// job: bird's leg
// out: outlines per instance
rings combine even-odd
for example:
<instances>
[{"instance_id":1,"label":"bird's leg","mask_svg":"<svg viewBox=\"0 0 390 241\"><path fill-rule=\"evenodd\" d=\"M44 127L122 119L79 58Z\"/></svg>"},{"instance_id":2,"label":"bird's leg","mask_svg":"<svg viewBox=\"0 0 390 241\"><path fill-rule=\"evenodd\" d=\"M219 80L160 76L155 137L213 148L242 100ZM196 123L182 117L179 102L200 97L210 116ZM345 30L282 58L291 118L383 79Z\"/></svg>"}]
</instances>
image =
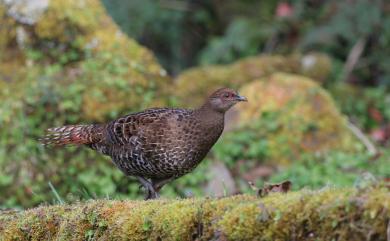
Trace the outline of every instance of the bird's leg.
<instances>
[{"instance_id":1,"label":"bird's leg","mask_svg":"<svg viewBox=\"0 0 390 241\"><path fill-rule=\"evenodd\" d=\"M159 192L163 186L174 179L172 176L171 178L161 179L151 179L153 187L156 192Z\"/></svg>"},{"instance_id":2,"label":"bird's leg","mask_svg":"<svg viewBox=\"0 0 390 241\"><path fill-rule=\"evenodd\" d=\"M140 182L145 189L146 193L145 198L145 200L151 199L155 199L159 197L158 193L155 190L151 182L144 178L139 176L137 176L138 181Z\"/></svg>"}]
</instances>

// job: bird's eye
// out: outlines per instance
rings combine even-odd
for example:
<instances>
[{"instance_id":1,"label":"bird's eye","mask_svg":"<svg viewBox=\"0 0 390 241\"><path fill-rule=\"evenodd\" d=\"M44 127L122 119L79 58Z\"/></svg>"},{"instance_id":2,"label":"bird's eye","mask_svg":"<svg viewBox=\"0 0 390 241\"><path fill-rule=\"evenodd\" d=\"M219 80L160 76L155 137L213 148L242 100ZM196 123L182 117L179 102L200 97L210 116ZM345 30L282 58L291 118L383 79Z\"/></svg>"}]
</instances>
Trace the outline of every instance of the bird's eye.
<instances>
[{"instance_id":1,"label":"bird's eye","mask_svg":"<svg viewBox=\"0 0 390 241\"><path fill-rule=\"evenodd\" d=\"M226 98L227 98L231 95L229 93L225 93L224 96Z\"/></svg>"}]
</instances>

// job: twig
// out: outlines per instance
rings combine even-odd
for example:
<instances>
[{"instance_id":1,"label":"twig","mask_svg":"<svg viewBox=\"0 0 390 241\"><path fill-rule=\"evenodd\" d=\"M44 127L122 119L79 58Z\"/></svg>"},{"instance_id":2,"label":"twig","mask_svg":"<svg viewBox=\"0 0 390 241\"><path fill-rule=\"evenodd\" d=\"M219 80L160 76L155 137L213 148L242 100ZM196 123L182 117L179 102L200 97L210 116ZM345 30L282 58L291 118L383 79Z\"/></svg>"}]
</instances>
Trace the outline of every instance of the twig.
<instances>
[{"instance_id":1,"label":"twig","mask_svg":"<svg viewBox=\"0 0 390 241\"><path fill-rule=\"evenodd\" d=\"M348 121L347 125L348 127L355 136L363 143L367 150L370 156L374 156L378 155L378 151L374 144L373 144L357 126L352 123L353 122Z\"/></svg>"},{"instance_id":2,"label":"twig","mask_svg":"<svg viewBox=\"0 0 390 241\"><path fill-rule=\"evenodd\" d=\"M355 67L363 52L367 41L365 37L362 37L356 42L350 51L347 58L345 65L344 65L342 78L343 80L347 80Z\"/></svg>"}]
</instances>

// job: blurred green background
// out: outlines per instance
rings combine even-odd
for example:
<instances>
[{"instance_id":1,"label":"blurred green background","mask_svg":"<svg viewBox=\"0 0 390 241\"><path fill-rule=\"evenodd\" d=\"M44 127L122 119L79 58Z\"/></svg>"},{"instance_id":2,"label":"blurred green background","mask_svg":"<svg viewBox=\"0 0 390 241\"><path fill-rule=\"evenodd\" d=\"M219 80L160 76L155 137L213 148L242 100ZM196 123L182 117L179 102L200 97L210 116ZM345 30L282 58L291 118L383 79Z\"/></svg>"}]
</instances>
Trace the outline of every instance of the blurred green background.
<instances>
[{"instance_id":1,"label":"blurred green background","mask_svg":"<svg viewBox=\"0 0 390 241\"><path fill-rule=\"evenodd\" d=\"M236 107L228 113L225 133L202 164L192 173L164 187L162 193L163 197L214 196L251 191L247 182L251 181L260 186L265 182L279 182L287 179L292 181L294 189L323 187L324 185L347 186L357 185L367 179L390 181L390 93L390 5L387 1L371 0L328 1L316 0L277 1L231 0L186 1L174 0L105 0L101 2L97 0L34 0L30 1L0 0L0 207L30 207L45 203L70 202L93 198L143 198L135 180L126 177L106 158L82 147L45 148L37 141L47 127L81 123L101 123L131 112L155 106L196 107L208 93L221 86L229 86L237 89L249 99L248 103Z\"/></svg>"}]
</instances>

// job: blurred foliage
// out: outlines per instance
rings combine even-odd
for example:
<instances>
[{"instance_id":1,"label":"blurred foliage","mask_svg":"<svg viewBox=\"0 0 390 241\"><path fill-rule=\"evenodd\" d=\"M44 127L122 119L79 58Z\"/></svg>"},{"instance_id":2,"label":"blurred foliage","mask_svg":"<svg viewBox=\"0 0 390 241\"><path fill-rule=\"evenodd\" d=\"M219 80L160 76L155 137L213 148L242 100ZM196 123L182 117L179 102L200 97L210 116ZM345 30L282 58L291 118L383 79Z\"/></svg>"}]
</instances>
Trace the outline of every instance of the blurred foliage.
<instances>
[{"instance_id":1,"label":"blurred foliage","mask_svg":"<svg viewBox=\"0 0 390 241\"><path fill-rule=\"evenodd\" d=\"M186 31L183 24L186 14L186 1L164 1L144 0L141 5L138 1L108 0L102 0L108 10L111 14L113 18L128 35L137 39L142 44L146 45L152 49L159 49L159 51L155 51L156 55L164 66L169 67L169 70L177 72L188 62L194 63L187 58L183 58L183 54L181 50L183 38L182 35Z\"/></svg>"},{"instance_id":2,"label":"blurred foliage","mask_svg":"<svg viewBox=\"0 0 390 241\"><path fill-rule=\"evenodd\" d=\"M178 85L191 92L205 93L201 78L206 77L212 80L208 71L226 81L213 81L219 84L233 83L242 76L235 76L233 71L226 71L223 75L215 64L227 64L244 57L256 55L260 53L285 55L315 51L326 53L331 59L331 74L320 71L328 68L315 69L316 75L309 76L321 80L326 88L330 89L342 111L352 118L359 126L368 131L385 125L388 121L386 111L382 111L389 88L390 78L390 25L389 2L381 0L320 1L316 0L282 1L259 1L251 0L239 1L227 0L222 3L218 0L196 1L172 1L168 0L150 1L144 5L131 1L116 0L114 1L104 1L110 13L124 31L152 49L170 72L176 75L180 70L196 65L213 65L200 70L199 77L191 69L178 77ZM364 95L364 99L351 97L338 91L333 92L333 85L340 82L346 82L365 87L375 87L369 91L359 90ZM372 117L369 110L372 106L380 111L385 120L379 121ZM284 71L292 65L283 63L279 68ZM310 64L310 57L302 62ZM183 96L187 97L189 93L185 90ZM301 71L305 76L309 72Z\"/></svg>"},{"instance_id":3,"label":"blurred foliage","mask_svg":"<svg viewBox=\"0 0 390 241\"><path fill-rule=\"evenodd\" d=\"M385 150L378 159L364 153L348 153L337 151L332 151L325 154L318 153L309 155L305 154L302 158L287 168L282 168L274 175L270 179L271 182L277 182L289 179L297 190L302 187L319 188L326 185L342 187L349 187L357 184L368 175L380 180L384 180L390 177L390 152Z\"/></svg>"},{"instance_id":4,"label":"blurred foliage","mask_svg":"<svg viewBox=\"0 0 390 241\"><path fill-rule=\"evenodd\" d=\"M346 59L353 46L361 39L365 41L364 52L355 69L354 74L349 80L371 85L380 84L390 86L390 61L389 56L390 52L390 27L389 2L378 0L355 0L353 1L342 1L336 4L331 4L325 8L325 15L320 18L323 22L316 28L312 29L305 34L302 40L301 45L304 49L313 48L326 51L339 60Z\"/></svg>"},{"instance_id":5,"label":"blurred foliage","mask_svg":"<svg viewBox=\"0 0 390 241\"><path fill-rule=\"evenodd\" d=\"M334 59L335 63L342 65L346 60L353 46L361 39L365 40L364 50L349 80L363 84L378 84L389 85L390 77L390 40L390 27L389 2L381 0L320 1L314 0L284 1L259 1L249 0L241 1L227 0L222 3L218 0L198 1L172 1L168 0L156 1L147 1L143 4L139 4L135 1L117 0L113 1L103 0L109 11L120 26L129 34L139 40L154 51L169 71L175 73L184 68L199 64L212 64L229 63L237 59L262 53L268 53L289 54L297 51L304 52L315 50L328 53ZM338 78L342 78L342 73L338 73Z\"/></svg>"},{"instance_id":6,"label":"blurred foliage","mask_svg":"<svg viewBox=\"0 0 390 241\"><path fill-rule=\"evenodd\" d=\"M338 100L338 104L342 111L349 116L352 121L357 122L360 126L366 130L370 130L381 126L390 121L390 100L390 94L383 88L377 88L369 87L363 88L356 86L340 83L342 84L335 84L329 87L329 89L333 96Z\"/></svg>"},{"instance_id":7,"label":"blurred foliage","mask_svg":"<svg viewBox=\"0 0 390 241\"><path fill-rule=\"evenodd\" d=\"M200 52L200 63L204 65L219 63L229 63L241 57L252 56L259 52L259 43L265 41L267 36L271 34L270 29L268 28L260 28L255 21L243 18L239 18L231 23L227 28L223 36L224 37L212 37L206 47Z\"/></svg>"}]
</instances>

